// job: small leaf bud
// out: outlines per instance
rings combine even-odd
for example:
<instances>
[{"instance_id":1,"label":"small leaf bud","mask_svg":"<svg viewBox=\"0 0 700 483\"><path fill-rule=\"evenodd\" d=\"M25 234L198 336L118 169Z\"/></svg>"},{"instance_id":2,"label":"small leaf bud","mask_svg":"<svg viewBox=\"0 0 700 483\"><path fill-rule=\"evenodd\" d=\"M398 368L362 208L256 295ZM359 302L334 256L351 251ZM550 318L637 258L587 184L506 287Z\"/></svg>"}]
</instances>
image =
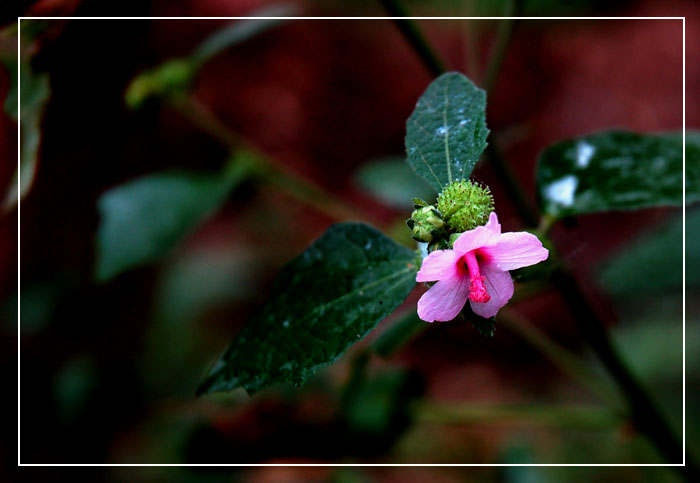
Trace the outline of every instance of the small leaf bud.
<instances>
[{"instance_id":1,"label":"small leaf bud","mask_svg":"<svg viewBox=\"0 0 700 483\"><path fill-rule=\"evenodd\" d=\"M432 206L420 207L413 211L410 219L406 222L411 231L412 237L417 241L429 243L442 232L444 226L444 222L439 211Z\"/></svg>"}]
</instances>

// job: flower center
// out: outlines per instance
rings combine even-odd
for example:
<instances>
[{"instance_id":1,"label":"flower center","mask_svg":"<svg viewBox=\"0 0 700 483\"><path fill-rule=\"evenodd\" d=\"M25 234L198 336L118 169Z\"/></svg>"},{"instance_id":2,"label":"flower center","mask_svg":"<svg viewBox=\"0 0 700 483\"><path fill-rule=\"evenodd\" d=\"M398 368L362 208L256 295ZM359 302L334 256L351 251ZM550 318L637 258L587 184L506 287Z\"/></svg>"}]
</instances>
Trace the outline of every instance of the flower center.
<instances>
[{"instance_id":1,"label":"flower center","mask_svg":"<svg viewBox=\"0 0 700 483\"><path fill-rule=\"evenodd\" d=\"M475 251L469 251L464 255L464 259L467 266L470 278L470 290L468 298L474 302L483 303L488 302L491 298L484 285L484 278L480 273L478 262L476 256Z\"/></svg>"}]
</instances>

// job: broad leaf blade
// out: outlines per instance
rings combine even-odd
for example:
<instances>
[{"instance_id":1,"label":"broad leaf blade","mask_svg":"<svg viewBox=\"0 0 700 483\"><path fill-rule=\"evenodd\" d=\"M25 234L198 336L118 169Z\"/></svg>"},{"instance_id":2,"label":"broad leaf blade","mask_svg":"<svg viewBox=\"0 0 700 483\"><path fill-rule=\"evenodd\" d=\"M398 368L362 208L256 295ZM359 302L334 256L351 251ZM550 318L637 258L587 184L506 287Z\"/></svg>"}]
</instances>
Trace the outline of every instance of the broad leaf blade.
<instances>
[{"instance_id":1,"label":"broad leaf blade","mask_svg":"<svg viewBox=\"0 0 700 483\"><path fill-rule=\"evenodd\" d=\"M416 267L415 252L396 243L372 227L357 223L340 223L332 226L305 251L286 266L279 275L267 303L260 313L245 325L199 387L198 394L229 390L243 386L250 394L270 385L283 382L302 383L320 368L332 363L352 345L360 340L401 303L415 285Z\"/></svg>"},{"instance_id":2,"label":"broad leaf blade","mask_svg":"<svg viewBox=\"0 0 700 483\"><path fill-rule=\"evenodd\" d=\"M415 109L407 121L406 126L407 132L405 141L409 165L439 193L444 186L461 179L468 179L477 161L487 145L486 139L489 132L485 122L486 94L463 75L453 72L444 74L433 81L418 101Z\"/></svg>"},{"instance_id":3,"label":"broad leaf blade","mask_svg":"<svg viewBox=\"0 0 700 483\"><path fill-rule=\"evenodd\" d=\"M221 174L208 174L179 172L163 173L148 175L115 187L102 195L97 203L101 220L98 228L96 278L101 281L105 281L127 270L156 260L172 249L223 202L227 194L246 174L246 167L241 164L231 164L232 168Z\"/></svg>"},{"instance_id":4,"label":"broad leaf blade","mask_svg":"<svg viewBox=\"0 0 700 483\"><path fill-rule=\"evenodd\" d=\"M683 201L683 147L681 138L676 134L649 135L620 131L610 131L564 141L551 146L540 157L537 175L538 195L544 211L553 216L565 216L602 211L640 208L663 205L680 205ZM686 202L700 200L700 146L688 141L686 149Z\"/></svg>"}]
</instances>

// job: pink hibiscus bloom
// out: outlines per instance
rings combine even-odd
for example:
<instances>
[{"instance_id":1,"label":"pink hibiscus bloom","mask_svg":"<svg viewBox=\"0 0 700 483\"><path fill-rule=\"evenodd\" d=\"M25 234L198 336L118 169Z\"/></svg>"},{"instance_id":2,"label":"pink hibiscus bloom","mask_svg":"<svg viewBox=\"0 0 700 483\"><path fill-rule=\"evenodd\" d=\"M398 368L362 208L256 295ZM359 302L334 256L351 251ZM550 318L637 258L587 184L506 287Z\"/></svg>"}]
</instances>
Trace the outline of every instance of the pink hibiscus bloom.
<instances>
[{"instance_id":1,"label":"pink hibiscus bloom","mask_svg":"<svg viewBox=\"0 0 700 483\"><path fill-rule=\"evenodd\" d=\"M424 259L416 278L417 282L438 281L418 301L418 314L421 319L429 322L451 320L459 314L468 299L474 313L486 318L495 316L499 309L505 305L512 296L514 291L513 281L508 271L538 263L548 258L548 250L544 248L537 237L527 232L515 232L501 233L501 228L496 213L492 212L487 224L462 233L454 242L454 250L435 250Z\"/></svg>"}]
</instances>

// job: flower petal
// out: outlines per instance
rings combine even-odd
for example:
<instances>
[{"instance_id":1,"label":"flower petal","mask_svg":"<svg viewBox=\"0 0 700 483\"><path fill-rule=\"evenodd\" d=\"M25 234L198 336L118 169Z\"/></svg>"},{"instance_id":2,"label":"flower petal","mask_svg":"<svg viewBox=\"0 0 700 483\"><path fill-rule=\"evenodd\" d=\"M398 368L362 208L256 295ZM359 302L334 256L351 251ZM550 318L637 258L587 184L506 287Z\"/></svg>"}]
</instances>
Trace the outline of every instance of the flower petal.
<instances>
[{"instance_id":1,"label":"flower petal","mask_svg":"<svg viewBox=\"0 0 700 483\"><path fill-rule=\"evenodd\" d=\"M428 322L439 321L447 321L451 320L457 316L465 305L469 291L469 277L459 275L440 280L434 285L419 299L417 309L418 314L421 319Z\"/></svg>"},{"instance_id":2,"label":"flower petal","mask_svg":"<svg viewBox=\"0 0 700 483\"><path fill-rule=\"evenodd\" d=\"M421 282L434 281L439 280L457 275L457 262L462 255L453 250L437 250L430 253L423 261L421 267L416 276L416 281Z\"/></svg>"},{"instance_id":3,"label":"flower petal","mask_svg":"<svg viewBox=\"0 0 700 483\"><path fill-rule=\"evenodd\" d=\"M491 265L481 266L481 275L484 276L484 284L491 298L488 302L484 303L475 302L470 300L470 304L473 312L485 318L493 317L497 314L498 310L504 306L510 299L514 292L514 286L510 274L506 271L502 271L497 269Z\"/></svg>"},{"instance_id":4,"label":"flower petal","mask_svg":"<svg viewBox=\"0 0 700 483\"><path fill-rule=\"evenodd\" d=\"M502 271L511 270L536 264L548 258L548 250L543 247L541 242L535 235L525 232L510 232L500 235L497 243L491 246L485 247L479 251L485 254L489 264Z\"/></svg>"},{"instance_id":5,"label":"flower petal","mask_svg":"<svg viewBox=\"0 0 700 483\"><path fill-rule=\"evenodd\" d=\"M462 254L478 248L493 245L497 242L501 232L501 227L495 212L492 212L486 225L477 227L461 234L454 243L454 249Z\"/></svg>"}]
</instances>

